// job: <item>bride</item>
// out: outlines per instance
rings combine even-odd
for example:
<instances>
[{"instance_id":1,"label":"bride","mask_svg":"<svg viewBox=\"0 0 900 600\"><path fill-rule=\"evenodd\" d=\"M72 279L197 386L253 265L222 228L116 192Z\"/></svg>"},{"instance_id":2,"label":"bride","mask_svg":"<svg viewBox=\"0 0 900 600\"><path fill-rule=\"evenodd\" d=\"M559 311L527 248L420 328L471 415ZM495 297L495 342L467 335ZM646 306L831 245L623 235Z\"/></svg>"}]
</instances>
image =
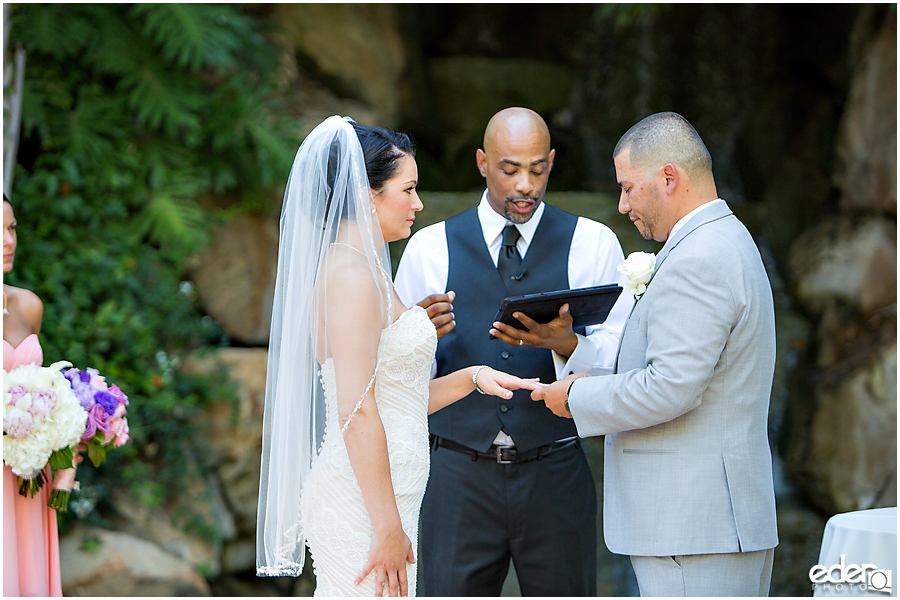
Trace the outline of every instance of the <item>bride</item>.
<instances>
[{"instance_id":1,"label":"bride","mask_svg":"<svg viewBox=\"0 0 900 600\"><path fill-rule=\"evenodd\" d=\"M415 595L415 559L419 510L429 472L427 415L475 391L510 398L514 389L533 389L541 385L481 366L470 367L431 381L430 372L438 336L424 308L403 306L393 290L387 242L408 237L416 212L423 208L415 190L418 176L412 143L405 134L364 126L336 116L327 119L306 137L295 158L284 199L268 362L257 535L257 575L300 575L304 559L304 544L310 547L317 582L316 595Z\"/></svg>"}]
</instances>

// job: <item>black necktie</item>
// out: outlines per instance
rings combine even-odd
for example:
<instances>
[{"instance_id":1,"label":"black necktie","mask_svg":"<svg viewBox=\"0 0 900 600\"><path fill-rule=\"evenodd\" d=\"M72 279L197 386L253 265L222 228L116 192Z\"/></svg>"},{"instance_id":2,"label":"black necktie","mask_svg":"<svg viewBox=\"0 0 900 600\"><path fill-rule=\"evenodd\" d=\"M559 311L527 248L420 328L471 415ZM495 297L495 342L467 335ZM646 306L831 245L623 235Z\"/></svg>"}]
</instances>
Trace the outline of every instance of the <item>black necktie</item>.
<instances>
[{"instance_id":1,"label":"black necktie","mask_svg":"<svg viewBox=\"0 0 900 600\"><path fill-rule=\"evenodd\" d=\"M502 236L502 244L498 258L498 270L505 285L509 285L510 279L520 275L520 267L522 260L520 255L516 247L516 244L520 236L518 229L513 225L508 225L503 229Z\"/></svg>"}]
</instances>

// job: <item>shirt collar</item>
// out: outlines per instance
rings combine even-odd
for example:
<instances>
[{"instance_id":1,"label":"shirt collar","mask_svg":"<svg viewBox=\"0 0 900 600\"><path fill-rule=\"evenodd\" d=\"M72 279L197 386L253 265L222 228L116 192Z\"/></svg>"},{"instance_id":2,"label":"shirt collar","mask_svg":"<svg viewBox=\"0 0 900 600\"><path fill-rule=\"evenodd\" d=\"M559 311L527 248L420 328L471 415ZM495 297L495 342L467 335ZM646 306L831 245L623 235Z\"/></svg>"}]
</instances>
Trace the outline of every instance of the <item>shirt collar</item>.
<instances>
[{"instance_id":1,"label":"shirt collar","mask_svg":"<svg viewBox=\"0 0 900 600\"><path fill-rule=\"evenodd\" d=\"M477 209L477 213L482 226L485 242L489 248L501 238L503 227L512 223L494 210L489 203L487 195L489 191L485 190ZM528 248L539 224L545 207L543 200L536 210L534 215L528 222L515 225Z\"/></svg>"},{"instance_id":2,"label":"shirt collar","mask_svg":"<svg viewBox=\"0 0 900 600\"><path fill-rule=\"evenodd\" d=\"M718 198L718 199L702 204L685 215L675 223L661 251L667 247L670 241L674 239L678 231L685 225L696 215L705 209L709 208L719 203L724 203L724 199Z\"/></svg>"}]
</instances>

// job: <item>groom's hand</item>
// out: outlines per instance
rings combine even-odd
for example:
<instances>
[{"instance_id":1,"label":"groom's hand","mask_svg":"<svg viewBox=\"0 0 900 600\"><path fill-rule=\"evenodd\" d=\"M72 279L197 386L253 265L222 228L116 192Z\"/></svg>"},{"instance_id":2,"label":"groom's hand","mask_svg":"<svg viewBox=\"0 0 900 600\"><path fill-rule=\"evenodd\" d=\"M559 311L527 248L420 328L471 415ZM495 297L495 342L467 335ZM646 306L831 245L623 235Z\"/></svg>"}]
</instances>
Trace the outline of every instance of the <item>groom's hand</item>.
<instances>
[{"instance_id":1,"label":"groom's hand","mask_svg":"<svg viewBox=\"0 0 900 600\"><path fill-rule=\"evenodd\" d=\"M455 328L455 323L452 303L455 298L455 292L451 291L443 294L431 294L416 304L425 309L436 329L437 337L440 338L450 332Z\"/></svg>"},{"instance_id":2,"label":"groom's hand","mask_svg":"<svg viewBox=\"0 0 900 600\"><path fill-rule=\"evenodd\" d=\"M526 327L527 332L497 321L493 323L490 332L492 336L506 343L514 346L525 345L532 347L550 349L565 358L570 357L577 345L578 341L572 327L573 320L569 310L569 305L565 304L560 308L559 316L547 323L541 324L520 312L514 312L513 316Z\"/></svg>"},{"instance_id":3,"label":"groom's hand","mask_svg":"<svg viewBox=\"0 0 900 600\"><path fill-rule=\"evenodd\" d=\"M568 399L568 391L572 382L576 379L589 375L585 373L570 375L563 379L539 389L533 390L531 396L534 401L544 401L547 407L557 416L567 418L573 418L571 413L566 406Z\"/></svg>"}]
</instances>

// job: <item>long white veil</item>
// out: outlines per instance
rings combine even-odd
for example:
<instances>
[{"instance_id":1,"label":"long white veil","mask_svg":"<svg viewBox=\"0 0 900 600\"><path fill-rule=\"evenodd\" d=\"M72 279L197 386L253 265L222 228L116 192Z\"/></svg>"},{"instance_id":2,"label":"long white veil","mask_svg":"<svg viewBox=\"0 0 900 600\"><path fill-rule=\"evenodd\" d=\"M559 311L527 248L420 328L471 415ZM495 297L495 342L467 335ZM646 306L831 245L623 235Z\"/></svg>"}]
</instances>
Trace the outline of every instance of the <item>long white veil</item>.
<instances>
[{"instance_id":1,"label":"long white veil","mask_svg":"<svg viewBox=\"0 0 900 600\"><path fill-rule=\"evenodd\" d=\"M347 119L332 115L312 131L299 148L289 177L282 210L276 284L268 356L257 530L257 574L266 576L299 575L303 567L306 537L300 519L301 490L316 455L326 414L319 370L337 344L336 334L347 337L345 323L352 323L362 340L375 340L375 344L362 342L363 359L355 352L352 377L340 373L338 396L358 400L365 395L374 375L377 356L377 337L391 322L393 298L389 270L390 261L375 211L358 136ZM339 281L344 273L353 273L350 289L375 290L373 294L347 294L347 281ZM330 337L325 323L334 324Z\"/></svg>"}]
</instances>

